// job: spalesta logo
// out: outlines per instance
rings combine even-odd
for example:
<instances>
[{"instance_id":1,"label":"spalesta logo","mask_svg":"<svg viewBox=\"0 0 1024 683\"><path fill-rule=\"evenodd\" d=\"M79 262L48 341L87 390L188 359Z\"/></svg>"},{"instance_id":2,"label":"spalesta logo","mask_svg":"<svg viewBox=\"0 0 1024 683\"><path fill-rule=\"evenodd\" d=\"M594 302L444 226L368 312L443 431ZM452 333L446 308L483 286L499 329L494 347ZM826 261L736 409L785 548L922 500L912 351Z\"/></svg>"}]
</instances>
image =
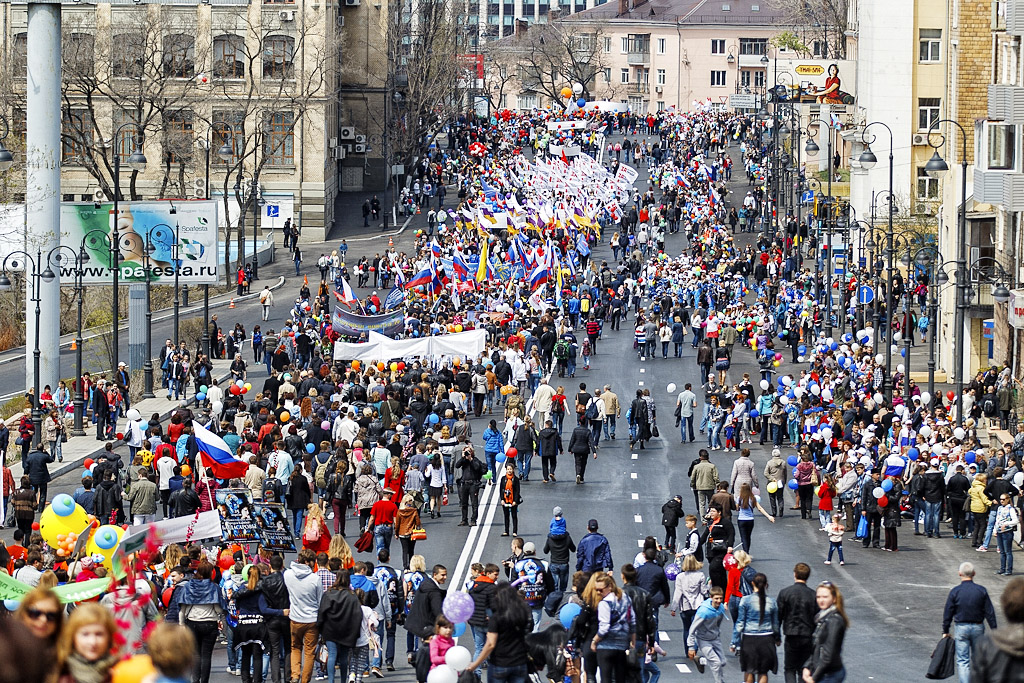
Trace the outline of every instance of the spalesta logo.
<instances>
[{"instance_id":1,"label":"spalesta logo","mask_svg":"<svg viewBox=\"0 0 1024 683\"><path fill-rule=\"evenodd\" d=\"M208 225L208 219L202 216L198 216L197 218L197 222L201 225L205 226Z\"/></svg>"}]
</instances>

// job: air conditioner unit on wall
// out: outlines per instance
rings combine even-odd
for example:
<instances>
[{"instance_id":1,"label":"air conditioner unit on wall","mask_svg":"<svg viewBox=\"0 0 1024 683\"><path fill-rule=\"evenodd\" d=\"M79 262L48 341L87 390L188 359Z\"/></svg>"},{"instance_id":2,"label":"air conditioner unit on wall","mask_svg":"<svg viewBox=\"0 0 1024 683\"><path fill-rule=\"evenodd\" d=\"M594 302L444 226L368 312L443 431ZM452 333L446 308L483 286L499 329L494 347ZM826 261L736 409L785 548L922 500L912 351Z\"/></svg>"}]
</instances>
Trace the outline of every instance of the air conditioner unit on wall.
<instances>
[{"instance_id":1,"label":"air conditioner unit on wall","mask_svg":"<svg viewBox=\"0 0 1024 683\"><path fill-rule=\"evenodd\" d=\"M366 135L356 135L355 137L355 141L356 143L365 144L366 142Z\"/></svg>"},{"instance_id":2,"label":"air conditioner unit on wall","mask_svg":"<svg viewBox=\"0 0 1024 683\"><path fill-rule=\"evenodd\" d=\"M338 138L336 137L331 137L329 141L329 148L333 149L334 148L338 146Z\"/></svg>"},{"instance_id":3,"label":"air conditioner unit on wall","mask_svg":"<svg viewBox=\"0 0 1024 683\"><path fill-rule=\"evenodd\" d=\"M366 145L364 144L356 144L354 148L355 153L360 154L365 154L366 150Z\"/></svg>"},{"instance_id":4,"label":"air conditioner unit on wall","mask_svg":"<svg viewBox=\"0 0 1024 683\"><path fill-rule=\"evenodd\" d=\"M280 10L279 13L279 17L281 21L285 21L287 22L294 21L296 12L295 10Z\"/></svg>"},{"instance_id":5,"label":"air conditioner unit on wall","mask_svg":"<svg viewBox=\"0 0 1024 683\"><path fill-rule=\"evenodd\" d=\"M928 134L914 134L912 137L912 145L916 146L928 145Z\"/></svg>"},{"instance_id":6,"label":"air conditioner unit on wall","mask_svg":"<svg viewBox=\"0 0 1024 683\"><path fill-rule=\"evenodd\" d=\"M355 127L342 127L339 131L339 138L344 141L352 141L355 137Z\"/></svg>"},{"instance_id":7,"label":"air conditioner unit on wall","mask_svg":"<svg viewBox=\"0 0 1024 683\"><path fill-rule=\"evenodd\" d=\"M655 87L655 92L660 94L661 93L663 92L663 86L658 85L658 86Z\"/></svg>"},{"instance_id":8,"label":"air conditioner unit on wall","mask_svg":"<svg viewBox=\"0 0 1024 683\"><path fill-rule=\"evenodd\" d=\"M332 155L334 160L341 160L345 159L346 155L346 149L343 147L335 147L332 151Z\"/></svg>"},{"instance_id":9,"label":"air conditioner unit on wall","mask_svg":"<svg viewBox=\"0 0 1024 683\"><path fill-rule=\"evenodd\" d=\"M207 197L206 182L204 178L195 178L193 181L193 196L197 199L206 199Z\"/></svg>"},{"instance_id":10,"label":"air conditioner unit on wall","mask_svg":"<svg viewBox=\"0 0 1024 683\"><path fill-rule=\"evenodd\" d=\"M345 5L348 6L352 7L359 6L360 4L360 0L345 0Z\"/></svg>"}]
</instances>

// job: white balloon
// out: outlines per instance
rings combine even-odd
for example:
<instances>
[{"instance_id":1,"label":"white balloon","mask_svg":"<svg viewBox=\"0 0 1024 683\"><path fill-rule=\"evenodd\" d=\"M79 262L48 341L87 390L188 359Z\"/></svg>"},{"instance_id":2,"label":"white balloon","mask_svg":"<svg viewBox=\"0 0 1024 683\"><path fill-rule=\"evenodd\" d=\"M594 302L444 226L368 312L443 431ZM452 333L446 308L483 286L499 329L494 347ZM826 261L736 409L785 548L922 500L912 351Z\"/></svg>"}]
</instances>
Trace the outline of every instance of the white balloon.
<instances>
[{"instance_id":1,"label":"white balloon","mask_svg":"<svg viewBox=\"0 0 1024 683\"><path fill-rule=\"evenodd\" d=\"M906 409L905 406L901 405L897 405L895 408L895 412L898 416L902 416Z\"/></svg>"},{"instance_id":2,"label":"white balloon","mask_svg":"<svg viewBox=\"0 0 1024 683\"><path fill-rule=\"evenodd\" d=\"M826 388L821 393L822 398L827 401L830 401L832 398L832 391Z\"/></svg>"},{"instance_id":3,"label":"white balloon","mask_svg":"<svg viewBox=\"0 0 1024 683\"><path fill-rule=\"evenodd\" d=\"M963 440L966 433L964 429L960 427L955 428L953 433L954 437L958 440Z\"/></svg>"},{"instance_id":4,"label":"white balloon","mask_svg":"<svg viewBox=\"0 0 1024 683\"><path fill-rule=\"evenodd\" d=\"M885 490L880 486L876 486L872 491L872 494L877 500L885 495Z\"/></svg>"},{"instance_id":5,"label":"white balloon","mask_svg":"<svg viewBox=\"0 0 1024 683\"><path fill-rule=\"evenodd\" d=\"M798 398L802 398L806 392L805 388L800 387L796 387L793 391L794 391L794 395Z\"/></svg>"},{"instance_id":6,"label":"white balloon","mask_svg":"<svg viewBox=\"0 0 1024 683\"><path fill-rule=\"evenodd\" d=\"M577 82L578 83L573 84L572 88L574 95L579 95L583 93L585 87L581 83Z\"/></svg>"},{"instance_id":7,"label":"white balloon","mask_svg":"<svg viewBox=\"0 0 1024 683\"><path fill-rule=\"evenodd\" d=\"M1020 487L1024 482L1024 472L1017 472L1014 476L1012 481L1015 486Z\"/></svg>"},{"instance_id":8,"label":"white balloon","mask_svg":"<svg viewBox=\"0 0 1024 683\"><path fill-rule=\"evenodd\" d=\"M127 411L126 416L129 420L140 420L141 416L140 412L136 408L132 408Z\"/></svg>"},{"instance_id":9,"label":"white balloon","mask_svg":"<svg viewBox=\"0 0 1024 683\"><path fill-rule=\"evenodd\" d=\"M873 398L876 404L880 404L883 403L884 398L881 393L878 393L874 394Z\"/></svg>"},{"instance_id":10,"label":"white balloon","mask_svg":"<svg viewBox=\"0 0 1024 683\"><path fill-rule=\"evenodd\" d=\"M882 354L878 354L875 356L875 360L876 364L882 365L884 362L884 355Z\"/></svg>"},{"instance_id":11,"label":"white balloon","mask_svg":"<svg viewBox=\"0 0 1024 683\"><path fill-rule=\"evenodd\" d=\"M455 645L448 650L445 655L445 661L447 665L451 667L456 671L464 671L472 661L472 654L468 649L460 645Z\"/></svg>"},{"instance_id":12,"label":"white balloon","mask_svg":"<svg viewBox=\"0 0 1024 683\"><path fill-rule=\"evenodd\" d=\"M933 454L937 455L941 455L943 450L943 446L940 444L935 444L932 446L932 450Z\"/></svg>"},{"instance_id":13,"label":"white balloon","mask_svg":"<svg viewBox=\"0 0 1024 683\"><path fill-rule=\"evenodd\" d=\"M822 436L826 439L830 439L833 433L830 427L825 427L821 429Z\"/></svg>"},{"instance_id":14,"label":"white balloon","mask_svg":"<svg viewBox=\"0 0 1024 683\"><path fill-rule=\"evenodd\" d=\"M793 381L791 377L787 375L787 376L782 376L781 381L784 386L788 387L792 385Z\"/></svg>"},{"instance_id":15,"label":"white balloon","mask_svg":"<svg viewBox=\"0 0 1024 683\"><path fill-rule=\"evenodd\" d=\"M924 438L929 438L932 432L931 428L927 425L922 425L919 430L919 434Z\"/></svg>"},{"instance_id":16,"label":"white balloon","mask_svg":"<svg viewBox=\"0 0 1024 683\"><path fill-rule=\"evenodd\" d=\"M920 395L921 401L926 405L931 403L932 397L929 392L924 392Z\"/></svg>"},{"instance_id":17,"label":"white balloon","mask_svg":"<svg viewBox=\"0 0 1024 683\"><path fill-rule=\"evenodd\" d=\"M896 344L892 344L890 348L892 353L898 353L899 350L897 345Z\"/></svg>"},{"instance_id":18,"label":"white balloon","mask_svg":"<svg viewBox=\"0 0 1024 683\"><path fill-rule=\"evenodd\" d=\"M429 673L427 677L427 683L457 683L458 675L456 671L450 666L446 664L433 668Z\"/></svg>"},{"instance_id":19,"label":"white balloon","mask_svg":"<svg viewBox=\"0 0 1024 683\"><path fill-rule=\"evenodd\" d=\"M762 379L760 382L760 388L763 390L767 390L771 384L767 381L769 380Z\"/></svg>"},{"instance_id":20,"label":"white balloon","mask_svg":"<svg viewBox=\"0 0 1024 683\"><path fill-rule=\"evenodd\" d=\"M905 365L900 363L897 367L897 372L901 374L905 373Z\"/></svg>"},{"instance_id":21,"label":"white balloon","mask_svg":"<svg viewBox=\"0 0 1024 683\"><path fill-rule=\"evenodd\" d=\"M788 404L790 399L786 396L783 396L779 397L779 400L782 405L786 405Z\"/></svg>"},{"instance_id":22,"label":"white balloon","mask_svg":"<svg viewBox=\"0 0 1024 683\"><path fill-rule=\"evenodd\" d=\"M223 403L220 401L214 401L211 406L212 412L215 414L220 414L223 410Z\"/></svg>"},{"instance_id":23,"label":"white balloon","mask_svg":"<svg viewBox=\"0 0 1024 683\"><path fill-rule=\"evenodd\" d=\"M803 362L805 361L805 357L803 356L799 356L798 358L798 362Z\"/></svg>"},{"instance_id":24,"label":"white balloon","mask_svg":"<svg viewBox=\"0 0 1024 683\"><path fill-rule=\"evenodd\" d=\"M811 393L815 395L816 396L820 394L820 387L816 384L811 387Z\"/></svg>"},{"instance_id":25,"label":"white balloon","mask_svg":"<svg viewBox=\"0 0 1024 683\"><path fill-rule=\"evenodd\" d=\"M898 342L902 340L902 336L901 332L897 331L896 331L893 336L893 340L894 342Z\"/></svg>"},{"instance_id":26,"label":"white balloon","mask_svg":"<svg viewBox=\"0 0 1024 683\"><path fill-rule=\"evenodd\" d=\"M667 386L667 393L671 394L676 392L676 388L677 388L675 383L669 383Z\"/></svg>"}]
</instances>

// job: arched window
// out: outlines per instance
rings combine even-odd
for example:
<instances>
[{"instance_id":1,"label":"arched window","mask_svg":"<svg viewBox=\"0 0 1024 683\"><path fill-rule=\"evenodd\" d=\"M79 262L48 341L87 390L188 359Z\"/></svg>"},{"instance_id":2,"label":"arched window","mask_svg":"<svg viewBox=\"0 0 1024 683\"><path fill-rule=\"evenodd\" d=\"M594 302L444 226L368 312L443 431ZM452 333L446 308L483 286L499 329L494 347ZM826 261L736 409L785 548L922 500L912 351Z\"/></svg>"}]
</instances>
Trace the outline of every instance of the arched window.
<instances>
[{"instance_id":1,"label":"arched window","mask_svg":"<svg viewBox=\"0 0 1024 683\"><path fill-rule=\"evenodd\" d=\"M194 37L186 34L172 34L164 37L163 50L163 63L165 76L176 78L192 78L195 72L194 68L195 54L195 42Z\"/></svg>"},{"instance_id":2,"label":"arched window","mask_svg":"<svg viewBox=\"0 0 1024 683\"><path fill-rule=\"evenodd\" d=\"M294 74L294 40L291 36L273 35L265 38L263 44L263 77L273 79L292 78Z\"/></svg>"},{"instance_id":3,"label":"arched window","mask_svg":"<svg viewBox=\"0 0 1024 683\"><path fill-rule=\"evenodd\" d=\"M213 76L221 78L243 78L245 74L245 68L246 62L244 40L242 36L234 35L222 35L214 38L213 47Z\"/></svg>"}]
</instances>

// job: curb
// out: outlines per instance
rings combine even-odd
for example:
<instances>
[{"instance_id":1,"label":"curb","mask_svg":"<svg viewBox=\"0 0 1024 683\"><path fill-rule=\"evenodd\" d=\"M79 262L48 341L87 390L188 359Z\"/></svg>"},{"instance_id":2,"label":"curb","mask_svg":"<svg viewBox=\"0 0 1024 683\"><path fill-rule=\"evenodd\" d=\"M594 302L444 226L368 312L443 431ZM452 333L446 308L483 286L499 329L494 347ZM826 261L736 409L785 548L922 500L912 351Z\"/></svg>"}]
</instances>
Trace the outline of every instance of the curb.
<instances>
[{"instance_id":1,"label":"curb","mask_svg":"<svg viewBox=\"0 0 1024 683\"><path fill-rule=\"evenodd\" d=\"M342 237L339 239L343 239L347 242L364 242L397 236L402 234L406 229L414 216L408 216L400 228L396 231L392 231L368 236L348 238Z\"/></svg>"}]
</instances>

